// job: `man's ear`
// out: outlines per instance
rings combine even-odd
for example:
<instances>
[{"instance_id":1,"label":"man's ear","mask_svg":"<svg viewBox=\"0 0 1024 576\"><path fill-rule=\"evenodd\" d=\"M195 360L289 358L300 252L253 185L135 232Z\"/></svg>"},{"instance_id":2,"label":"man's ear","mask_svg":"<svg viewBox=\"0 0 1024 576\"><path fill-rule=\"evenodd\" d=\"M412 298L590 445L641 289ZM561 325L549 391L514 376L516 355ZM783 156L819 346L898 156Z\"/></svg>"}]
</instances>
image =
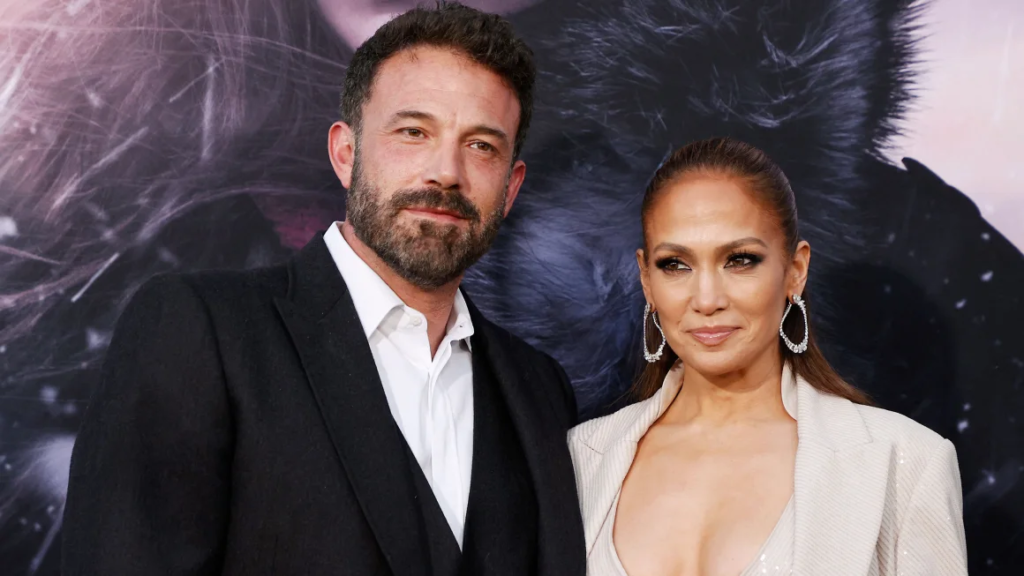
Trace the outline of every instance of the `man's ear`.
<instances>
[{"instance_id":1,"label":"man's ear","mask_svg":"<svg viewBox=\"0 0 1024 576\"><path fill-rule=\"evenodd\" d=\"M521 160L517 160L513 165L511 169L507 188L506 192L505 217L507 217L516 198L523 182L525 178L526 168L525 162Z\"/></svg>"},{"instance_id":2,"label":"man's ear","mask_svg":"<svg viewBox=\"0 0 1024 576\"><path fill-rule=\"evenodd\" d=\"M330 159L335 172L343 187L347 189L351 187L356 145L356 136L354 131L346 122L338 121L333 124L329 131L328 146Z\"/></svg>"}]
</instances>

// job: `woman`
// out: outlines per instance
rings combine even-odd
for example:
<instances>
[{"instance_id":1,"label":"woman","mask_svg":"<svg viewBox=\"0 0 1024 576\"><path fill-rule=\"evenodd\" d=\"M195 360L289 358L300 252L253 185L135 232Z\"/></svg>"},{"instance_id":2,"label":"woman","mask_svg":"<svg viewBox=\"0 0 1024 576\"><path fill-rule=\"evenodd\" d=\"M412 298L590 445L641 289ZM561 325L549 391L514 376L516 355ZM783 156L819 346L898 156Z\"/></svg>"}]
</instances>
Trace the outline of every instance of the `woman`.
<instances>
[{"instance_id":1,"label":"woman","mask_svg":"<svg viewBox=\"0 0 1024 576\"><path fill-rule=\"evenodd\" d=\"M636 252L646 301L644 352L648 365L634 389L641 402L575 428L568 438L576 467L586 532L589 574L618 576L795 574L804 575L946 575L967 573L960 481L953 444L906 417L869 406L866 396L843 381L829 365L810 334L804 292L812 250L799 239L794 195L782 171L758 149L726 138L694 143L675 152L657 172L646 193L642 210L644 247Z\"/></svg>"}]
</instances>

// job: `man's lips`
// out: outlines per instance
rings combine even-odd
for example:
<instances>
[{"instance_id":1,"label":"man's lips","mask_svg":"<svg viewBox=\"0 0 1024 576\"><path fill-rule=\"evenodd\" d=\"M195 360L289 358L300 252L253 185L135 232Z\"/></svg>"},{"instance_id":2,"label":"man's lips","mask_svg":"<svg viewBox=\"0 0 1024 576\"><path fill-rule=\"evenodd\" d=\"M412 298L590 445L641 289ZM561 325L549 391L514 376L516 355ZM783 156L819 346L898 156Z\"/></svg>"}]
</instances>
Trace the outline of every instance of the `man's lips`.
<instances>
[{"instance_id":1,"label":"man's lips","mask_svg":"<svg viewBox=\"0 0 1024 576\"><path fill-rule=\"evenodd\" d=\"M408 207L403 209L415 216L429 218L445 222L456 223L465 221L468 219L457 213L441 209L421 207Z\"/></svg>"},{"instance_id":2,"label":"man's lips","mask_svg":"<svg viewBox=\"0 0 1024 576\"><path fill-rule=\"evenodd\" d=\"M691 330L689 332L694 339L707 346L715 346L720 344L730 337L737 329L733 327L708 327Z\"/></svg>"}]
</instances>

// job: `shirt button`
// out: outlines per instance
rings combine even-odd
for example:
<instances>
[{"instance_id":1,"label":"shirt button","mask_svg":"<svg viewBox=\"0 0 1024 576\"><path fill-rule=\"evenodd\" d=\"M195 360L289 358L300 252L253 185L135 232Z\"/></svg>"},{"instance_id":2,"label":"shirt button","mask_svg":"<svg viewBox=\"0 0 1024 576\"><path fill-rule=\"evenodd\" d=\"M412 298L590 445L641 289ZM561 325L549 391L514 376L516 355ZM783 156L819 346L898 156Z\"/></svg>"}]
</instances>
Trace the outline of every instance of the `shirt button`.
<instances>
[{"instance_id":1,"label":"shirt button","mask_svg":"<svg viewBox=\"0 0 1024 576\"><path fill-rule=\"evenodd\" d=\"M416 317L412 317L409 322L410 325L414 327L418 327L420 326L422 322L420 318Z\"/></svg>"}]
</instances>

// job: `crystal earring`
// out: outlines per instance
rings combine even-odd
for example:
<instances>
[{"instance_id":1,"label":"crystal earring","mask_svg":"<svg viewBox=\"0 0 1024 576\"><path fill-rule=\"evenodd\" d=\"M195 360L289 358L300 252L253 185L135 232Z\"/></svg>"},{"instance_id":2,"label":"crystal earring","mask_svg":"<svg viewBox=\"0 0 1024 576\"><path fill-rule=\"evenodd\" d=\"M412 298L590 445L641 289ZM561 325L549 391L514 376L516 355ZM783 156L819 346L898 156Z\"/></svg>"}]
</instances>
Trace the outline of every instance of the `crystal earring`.
<instances>
[{"instance_id":1,"label":"crystal earring","mask_svg":"<svg viewBox=\"0 0 1024 576\"><path fill-rule=\"evenodd\" d=\"M666 344L666 338L657 317L657 312L651 312L651 308L649 302L645 306L643 326L643 347L645 360L649 363L657 362L662 356L664 348ZM661 335L662 340L657 350L653 353L649 352L647 340L647 323L648 315L652 317L655 325Z\"/></svg>"},{"instance_id":2,"label":"crystal earring","mask_svg":"<svg viewBox=\"0 0 1024 576\"><path fill-rule=\"evenodd\" d=\"M779 333L785 344L793 353L800 354L806 352L809 342L809 336L808 317L805 303L799 295L793 294L792 301L788 303L781 322ZM801 309L804 323L804 339L798 344L792 342L785 333L783 327L786 318L792 307L793 302Z\"/></svg>"}]
</instances>

